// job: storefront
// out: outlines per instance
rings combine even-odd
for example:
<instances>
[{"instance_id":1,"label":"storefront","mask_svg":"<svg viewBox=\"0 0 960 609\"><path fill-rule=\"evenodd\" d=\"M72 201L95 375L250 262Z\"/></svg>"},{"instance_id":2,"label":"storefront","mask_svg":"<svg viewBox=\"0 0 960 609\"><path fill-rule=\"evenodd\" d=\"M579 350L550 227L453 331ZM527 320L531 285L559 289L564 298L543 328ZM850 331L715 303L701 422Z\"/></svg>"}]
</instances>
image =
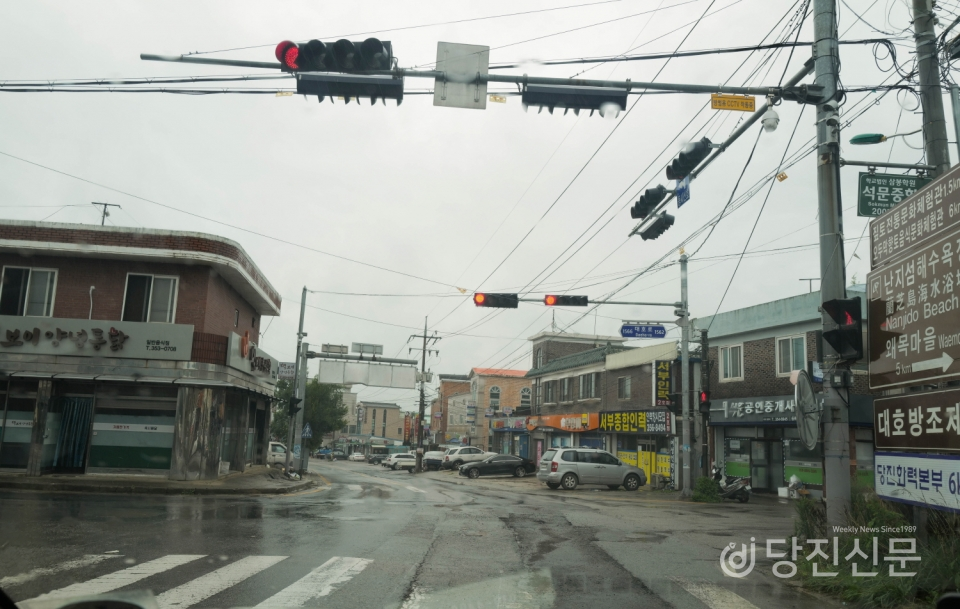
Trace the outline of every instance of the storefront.
<instances>
[{"instance_id":1,"label":"storefront","mask_svg":"<svg viewBox=\"0 0 960 609\"><path fill-rule=\"evenodd\" d=\"M675 417L667 409L647 409L647 410L613 411L599 413L599 432L608 438L605 443L616 450L611 450L620 460L643 469L649 480L651 474L656 473L668 478L672 478L672 455L673 447L671 439L675 428Z\"/></svg>"},{"instance_id":2,"label":"storefront","mask_svg":"<svg viewBox=\"0 0 960 609\"><path fill-rule=\"evenodd\" d=\"M530 436L527 427L528 417L500 417L491 419L490 426L493 438L492 442L494 451L503 454L510 454L529 459Z\"/></svg>"},{"instance_id":3,"label":"storefront","mask_svg":"<svg viewBox=\"0 0 960 609\"><path fill-rule=\"evenodd\" d=\"M609 437L598 434L599 426L599 413L581 413L579 414L566 414L535 416L528 417L527 428L529 435L529 458L538 461L545 450L549 448L555 448L589 446L610 450Z\"/></svg>"}]
</instances>

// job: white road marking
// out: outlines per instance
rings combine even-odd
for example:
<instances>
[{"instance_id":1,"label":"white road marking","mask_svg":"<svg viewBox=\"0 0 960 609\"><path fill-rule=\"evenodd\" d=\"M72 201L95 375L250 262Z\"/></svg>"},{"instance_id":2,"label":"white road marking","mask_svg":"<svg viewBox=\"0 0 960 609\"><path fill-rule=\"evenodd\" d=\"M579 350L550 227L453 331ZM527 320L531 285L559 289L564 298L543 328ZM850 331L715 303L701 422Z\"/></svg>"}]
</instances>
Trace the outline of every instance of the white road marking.
<instances>
[{"instance_id":1,"label":"white road marking","mask_svg":"<svg viewBox=\"0 0 960 609\"><path fill-rule=\"evenodd\" d=\"M160 558L137 565L87 581L74 584L39 596L32 600L101 594L127 586L149 577L188 563L204 557L206 555L167 555Z\"/></svg>"},{"instance_id":2,"label":"white road marking","mask_svg":"<svg viewBox=\"0 0 960 609\"><path fill-rule=\"evenodd\" d=\"M349 484L347 485L348 489L356 491L362 491L362 487L361 485L353 484Z\"/></svg>"},{"instance_id":3,"label":"white road marking","mask_svg":"<svg viewBox=\"0 0 960 609\"><path fill-rule=\"evenodd\" d=\"M411 491L421 493L426 493L426 491L417 488L412 486L406 486L405 488Z\"/></svg>"},{"instance_id":4,"label":"white road marking","mask_svg":"<svg viewBox=\"0 0 960 609\"><path fill-rule=\"evenodd\" d=\"M250 577L287 558L287 556L248 556L161 594L156 599L161 609L181 609L191 606L208 598Z\"/></svg>"},{"instance_id":5,"label":"white road marking","mask_svg":"<svg viewBox=\"0 0 960 609\"><path fill-rule=\"evenodd\" d=\"M274 607L300 607L314 599L328 595L360 573L373 561L368 559L345 557L333 557L322 565L292 584L256 606L257 608Z\"/></svg>"},{"instance_id":6,"label":"white road marking","mask_svg":"<svg viewBox=\"0 0 960 609\"><path fill-rule=\"evenodd\" d=\"M9 588L9 587L22 584L40 577L55 574L64 571L76 569L99 563L104 560L122 557L118 553L116 554L106 554L86 555L81 558L67 561L48 567L36 568L24 573L0 578L0 588Z\"/></svg>"},{"instance_id":7,"label":"white road marking","mask_svg":"<svg viewBox=\"0 0 960 609\"><path fill-rule=\"evenodd\" d=\"M679 577L672 578L688 592L712 609L759 609L754 605L735 593L720 586L706 582L695 582Z\"/></svg>"}]
</instances>

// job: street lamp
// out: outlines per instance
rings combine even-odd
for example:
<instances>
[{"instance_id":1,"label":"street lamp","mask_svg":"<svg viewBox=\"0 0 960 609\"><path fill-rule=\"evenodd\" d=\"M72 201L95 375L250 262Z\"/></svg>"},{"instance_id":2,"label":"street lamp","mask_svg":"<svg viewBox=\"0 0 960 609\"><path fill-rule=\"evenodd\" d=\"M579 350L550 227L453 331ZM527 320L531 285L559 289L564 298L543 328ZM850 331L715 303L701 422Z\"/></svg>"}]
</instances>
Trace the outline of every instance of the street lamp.
<instances>
[{"instance_id":1,"label":"street lamp","mask_svg":"<svg viewBox=\"0 0 960 609\"><path fill-rule=\"evenodd\" d=\"M923 129L919 129L912 132L897 134L886 136L882 134L869 133L857 135L850 139L850 144L855 145L869 145L881 143L896 137L902 137L915 134L921 132Z\"/></svg>"}]
</instances>

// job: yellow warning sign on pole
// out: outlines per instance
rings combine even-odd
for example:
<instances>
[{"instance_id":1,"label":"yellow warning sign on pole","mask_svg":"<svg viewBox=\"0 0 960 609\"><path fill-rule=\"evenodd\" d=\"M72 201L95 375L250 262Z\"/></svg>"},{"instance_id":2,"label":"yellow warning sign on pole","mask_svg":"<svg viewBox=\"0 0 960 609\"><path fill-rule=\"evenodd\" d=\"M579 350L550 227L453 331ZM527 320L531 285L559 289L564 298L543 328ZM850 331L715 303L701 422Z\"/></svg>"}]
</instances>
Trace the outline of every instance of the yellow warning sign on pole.
<instances>
[{"instance_id":1,"label":"yellow warning sign on pole","mask_svg":"<svg viewBox=\"0 0 960 609\"><path fill-rule=\"evenodd\" d=\"M753 96L724 95L725 94L711 94L711 105L712 109L735 111L756 112L755 99Z\"/></svg>"}]
</instances>

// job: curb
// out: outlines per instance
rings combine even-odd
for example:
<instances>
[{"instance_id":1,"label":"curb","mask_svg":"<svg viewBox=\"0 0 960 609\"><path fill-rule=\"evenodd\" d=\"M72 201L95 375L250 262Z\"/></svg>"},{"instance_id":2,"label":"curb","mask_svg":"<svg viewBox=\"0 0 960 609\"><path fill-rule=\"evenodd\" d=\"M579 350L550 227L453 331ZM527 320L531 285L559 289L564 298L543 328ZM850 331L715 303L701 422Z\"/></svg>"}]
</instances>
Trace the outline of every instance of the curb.
<instances>
[{"instance_id":1,"label":"curb","mask_svg":"<svg viewBox=\"0 0 960 609\"><path fill-rule=\"evenodd\" d=\"M64 482L37 482L22 480L15 481L0 481L0 490L19 490L49 492L109 493L120 494L190 495L188 496L213 495L243 496L280 495L298 492L317 486L317 481L311 480L303 481L289 486L269 488L177 487L147 485L141 486L130 484L111 484Z\"/></svg>"}]
</instances>

